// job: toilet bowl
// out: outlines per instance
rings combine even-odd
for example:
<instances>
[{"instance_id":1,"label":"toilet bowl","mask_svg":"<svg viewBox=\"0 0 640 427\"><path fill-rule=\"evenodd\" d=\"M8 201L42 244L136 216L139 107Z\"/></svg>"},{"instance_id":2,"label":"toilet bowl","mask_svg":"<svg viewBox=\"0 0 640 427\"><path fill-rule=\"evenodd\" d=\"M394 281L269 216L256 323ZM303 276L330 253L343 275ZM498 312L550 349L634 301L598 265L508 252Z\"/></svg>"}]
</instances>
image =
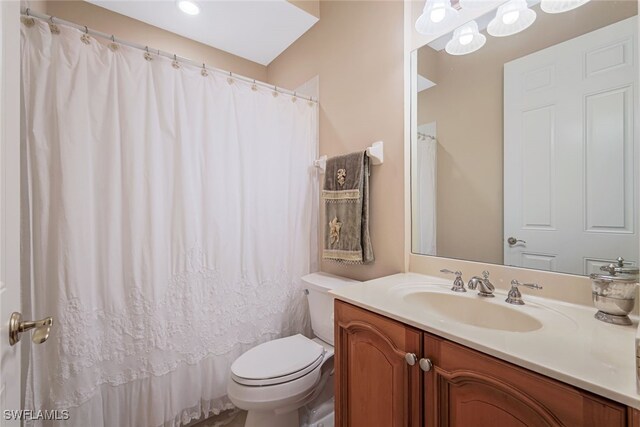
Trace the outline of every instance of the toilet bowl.
<instances>
[{"instance_id":1,"label":"toilet bowl","mask_svg":"<svg viewBox=\"0 0 640 427\"><path fill-rule=\"evenodd\" d=\"M248 411L245 427L300 427L299 409L311 403L318 404L318 398L326 399L326 395L330 395L331 399L320 403L325 413L328 402L332 403L332 392L331 388L333 371L333 298L328 292L332 289L358 282L324 273L314 273L301 278L307 288L312 327L316 337L311 339L299 334L270 341L259 345L242 354L232 365L230 378L227 390L229 399L238 407ZM334 424L323 423L327 427Z\"/></svg>"}]
</instances>

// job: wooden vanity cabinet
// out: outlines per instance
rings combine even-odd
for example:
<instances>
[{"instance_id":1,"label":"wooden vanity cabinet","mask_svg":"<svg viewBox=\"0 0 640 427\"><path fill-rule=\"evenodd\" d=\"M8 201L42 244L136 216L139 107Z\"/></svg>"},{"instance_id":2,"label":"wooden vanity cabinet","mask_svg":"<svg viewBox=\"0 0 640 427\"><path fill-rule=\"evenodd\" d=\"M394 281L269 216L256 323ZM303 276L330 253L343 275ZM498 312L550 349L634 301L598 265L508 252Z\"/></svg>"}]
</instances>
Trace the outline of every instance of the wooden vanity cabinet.
<instances>
[{"instance_id":1,"label":"wooden vanity cabinet","mask_svg":"<svg viewBox=\"0 0 640 427\"><path fill-rule=\"evenodd\" d=\"M335 413L336 426L351 427L422 427L421 412L422 405L421 392L422 373L416 362L412 367L407 361L407 353L418 356L421 351L422 332L395 321L340 301L336 300L334 311L335 321L335 381L336 387L335 400L336 404Z\"/></svg>"},{"instance_id":2,"label":"wooden vanity cabinet","mask_svg":"<svg viewBox=\"0 0 640 427\"><path fill-rule=\"evenodd\" d=\"M341 301L335 300L335 341L336 427L531 427L544 426L591 427L640 427L640 417L637 411L571 386L522 368ZM416 355L417 360L423 358L432 361L431 371L423 371L407 353Z\"/></svg>"},{"instance_id":3,"label":"wooden vanity cabinet","mask_svg":"<svg viewBox=\"0 0 640 427\"><path fill-rule=\"evenodd\" d=\"M433 364L431 371L424 373L424 411L426 427L446 426L457 427L475 426L480 427L538 427L547 426L622 427L627 425L627 407L604 399L584 391L441 338L425 333L423 339L423 353Z\"/></svg>"}]
</instances>

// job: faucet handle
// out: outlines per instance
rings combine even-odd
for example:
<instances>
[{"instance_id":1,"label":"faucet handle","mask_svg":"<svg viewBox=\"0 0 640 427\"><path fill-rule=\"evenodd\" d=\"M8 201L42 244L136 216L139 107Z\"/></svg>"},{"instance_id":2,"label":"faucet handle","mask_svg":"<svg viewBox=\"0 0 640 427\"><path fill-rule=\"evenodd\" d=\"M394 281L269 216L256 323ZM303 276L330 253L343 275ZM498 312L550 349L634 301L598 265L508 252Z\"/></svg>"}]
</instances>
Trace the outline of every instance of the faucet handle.
<instances>
[{"instance_id":1,"label":"faucet handle","mask_svg":"<svg viewBox=\"0 0 640 427\"><path fill-rule=\"evenodd\" d=\"M448 274L453 274L456 276L453 283L451 290L457 292L466 292L465 286L462 277L462 272L458 270L459 271L454 271L446 269L441 269L440 272Z\"/></svg>"},{"instance_id":2,"label":"faucet handle","mask_svg":"<svg viewBox=\"0 0 640 427\"><path fill-rule=\"evenodd\" d=\"M482 273L483 278L486 280L488 280L490 274L489 271L485 270Z\"/></svg>"},{"instance_id":3,"label":"faucet handle","mask_svg":"<svg viewBox=\"0 0 640 427\"><path fill-rule=\"evenodd\" d=\"M522 283L515 279L511 281L511 288L505 301L508 303L518 305L524 305L524 301L522 299L522 295L518 288L519 286L523 286L532 289L543 289L543 287L537 284L533 283Z\"/></svg>"},{"instance_id":4,"label":"faucet handle","mask_svg":"<svg viewBox=\"0 0 640 427\"><path fill-rule=\"evenodd\" d=\"M518 286L522 286L527 287L533 289L543 289L543 287L537 284L533 283L522 283L515 279L511 281L512 290L513 288L517 289Z\"/></svg>"},{"instance_id":5,"label":"faucet handle","mask_svg":"<svg viewBox=\"0 0 640 427\"><path fill-rule=\"evenodd\" d=\"M462 276L462 272L458 270L457 271L453 271L448 269L441 269L440 272L448 274L453 274L457 276L457 277L461 277Z\"/></svg>"}]
</instances>

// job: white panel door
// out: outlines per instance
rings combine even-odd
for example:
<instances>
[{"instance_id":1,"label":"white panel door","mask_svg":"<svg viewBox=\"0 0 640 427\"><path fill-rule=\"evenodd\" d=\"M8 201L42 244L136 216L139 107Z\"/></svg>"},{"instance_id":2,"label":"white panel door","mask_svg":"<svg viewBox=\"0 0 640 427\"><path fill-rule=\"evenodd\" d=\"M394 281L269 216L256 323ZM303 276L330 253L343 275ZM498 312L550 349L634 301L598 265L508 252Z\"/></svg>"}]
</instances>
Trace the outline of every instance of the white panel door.
<instances>
[{"instance_id":1,"label":"white panel door","mask_svg":"<svg viewBox=\"0 0 640 427\"><path fill-rule=\"evenodd\" d=\"M637 146L638 114L637 17L633 17L505 64L504 71L504 264L524 267L586 275L621 256L635 265L639 259L637 177L640 151ZM519 241L514 244L509 244L509 237Z\"/></svg>"},{"instance_id":2,"label":"white panel door","mask_svg":"<svg viewBox=\"0 0 640 427\"><path fill-rule=\"evenodd\" d=\"M7 419L5 411L20 410L22 393L21 380L20 345L9 346L8 321L12 311L20 311L20 186L19 125L20 121L19 110L20 67L19 48L19 2L15 1L0 2L0 49L0 219L0 372L0 403L2 411L0 415L0 426L21 425L17 419Z\"/></svg>"}]
</instances>

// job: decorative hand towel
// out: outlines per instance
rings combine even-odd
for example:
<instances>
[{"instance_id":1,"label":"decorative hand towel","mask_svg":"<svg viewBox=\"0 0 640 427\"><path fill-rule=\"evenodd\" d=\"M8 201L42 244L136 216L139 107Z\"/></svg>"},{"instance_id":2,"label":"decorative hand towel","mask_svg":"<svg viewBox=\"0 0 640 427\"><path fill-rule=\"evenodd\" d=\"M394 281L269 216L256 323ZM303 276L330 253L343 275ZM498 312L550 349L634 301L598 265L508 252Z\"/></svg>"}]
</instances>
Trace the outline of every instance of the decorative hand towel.
<instances>
[{"instance_id":1,"label":"decorative hand towel","mask_svg":"<svg viewBox=\"0 0 640 427\"><path fill-rule=\"evenodd\" d=\"M369 159L363 151L328 159L326 166L324 186L322 196L324 201L326 225L324 236L323 259L352 264L365 264L373 262L374 258L369 233Z\"/></svg>"}]
</instances>

